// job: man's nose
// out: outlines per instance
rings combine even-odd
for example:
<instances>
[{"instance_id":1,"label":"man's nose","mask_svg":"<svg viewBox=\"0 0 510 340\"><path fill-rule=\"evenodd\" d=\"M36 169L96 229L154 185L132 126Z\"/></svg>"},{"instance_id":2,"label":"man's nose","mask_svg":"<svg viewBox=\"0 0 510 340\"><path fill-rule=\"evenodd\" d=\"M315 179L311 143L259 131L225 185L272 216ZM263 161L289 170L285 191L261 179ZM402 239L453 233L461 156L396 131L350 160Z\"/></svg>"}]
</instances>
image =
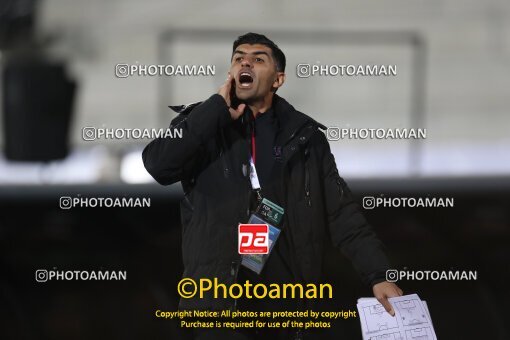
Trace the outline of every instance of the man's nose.
<instances>
[{"instance_id":1,"label":"man's nose","mask_svg":"<svg viewBox=\"0 0 510 340\"><path fill-rule=\"evenodd\" d=\"M243 58L243 60L241 64L242 67L251 67L252 63L251 65L251 62L249 58Z\"/></svg>"}]
</instances>

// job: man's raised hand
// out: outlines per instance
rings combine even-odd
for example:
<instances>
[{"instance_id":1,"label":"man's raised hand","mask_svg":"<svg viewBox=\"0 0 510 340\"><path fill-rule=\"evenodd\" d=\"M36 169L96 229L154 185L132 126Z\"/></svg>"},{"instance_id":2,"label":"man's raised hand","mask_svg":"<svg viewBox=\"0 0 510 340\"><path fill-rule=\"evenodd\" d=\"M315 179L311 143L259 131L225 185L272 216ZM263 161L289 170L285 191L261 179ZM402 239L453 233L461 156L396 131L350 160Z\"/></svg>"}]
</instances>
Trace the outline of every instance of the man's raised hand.
<instances>
[{"instance_id":1,"label":"man's raised hand","mask_svg":"<svg viewBox=\"0 0 510 340\"><path fill-rule=\"evenodd\" d=\"M228 107L229 107L229 111L232 118L234 120L238 119L243 113L246 106L246 104L242 103L236 108L231 107L232 102L231 99L231 95L235 88L231 88L233 84L235 87L235 81L229 73L227 78L224 84L220 88L218 92L225 100Z\"/></svg>"}]
</instances>

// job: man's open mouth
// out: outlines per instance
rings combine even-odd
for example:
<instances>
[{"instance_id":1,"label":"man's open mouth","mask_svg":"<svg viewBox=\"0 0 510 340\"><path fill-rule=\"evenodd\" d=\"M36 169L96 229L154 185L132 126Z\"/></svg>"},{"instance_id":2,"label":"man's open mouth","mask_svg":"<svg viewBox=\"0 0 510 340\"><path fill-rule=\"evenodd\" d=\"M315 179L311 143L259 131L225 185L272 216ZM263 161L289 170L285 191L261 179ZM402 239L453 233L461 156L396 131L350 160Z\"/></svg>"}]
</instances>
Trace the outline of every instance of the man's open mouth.
<instances>
[{"instance_id":1,"label":"man's open mouth","mask_svg":"<svg viewBox=\"0 0 510 340\"><path fill-rule=\"evenodd\" d=\"M240 87L250 87L253 82L253 76L251 73L244 71L243 71L239 73L238 82Z\"/></svg>"}]
</instances>

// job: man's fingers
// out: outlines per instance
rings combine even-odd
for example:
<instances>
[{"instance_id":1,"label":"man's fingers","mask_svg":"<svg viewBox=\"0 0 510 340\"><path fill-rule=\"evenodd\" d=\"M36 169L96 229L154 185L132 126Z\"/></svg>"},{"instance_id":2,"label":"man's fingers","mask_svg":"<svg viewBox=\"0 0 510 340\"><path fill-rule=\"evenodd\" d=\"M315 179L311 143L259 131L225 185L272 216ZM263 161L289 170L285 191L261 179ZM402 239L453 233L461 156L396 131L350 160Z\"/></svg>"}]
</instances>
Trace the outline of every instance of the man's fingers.
<instances>
[{"instance_id":1,"label":"man's fingers","mask_svg":"<svg viewBox=\"0 0 510 340\"><path fill-rule=\"evenodd\" d=\"M234 80L230 73L229 73L225 82L220 88L218 93L224 98L226 102L229 107L229 111L232 119L235 120L239 118L243 114L246 107L245 103L239 104L237 108L231 108L231 97L235 90Z\"/></svg>"},{"instance_id":2,"label":"man's fingers","mask_svg":"<svg viewBox=\"0 0 510 340\"><path fill-rule=\"evenodd\" d=\"M389 298L401 296L403 295L403 291L399 287L393 283L387 282L381 282L373 285L373 291L374 295L377 299L384 307L389 314L393 316L396 315L394 311L391 304L388 299Z\"/></svg>"},{"instance_id":3,"label":"man's fingers","mask_svg":"<svg viewBox=\"0 0 510 340\"><path fill-rule=\"evenodd\" d=\"M396 315L395 314L393 308L391 304L388 300L387 297L381 297L383 298L378 298L378 300L383 306L388 313L392 316Z\"/></svg>"},{"instance_id":4,"label":"man's fingers","mask_svg":"<svg viewBox=\"0 0 510 340\"><path fill-rule=\"evenodd\" d=\"M225 81L224 85L226 85L230 86L231 82L231 76L229 72Z\"/></svg>"},{"instance_id":5,"label":"man's fingers","mask_svg":"<svg viewBox=\"0 0 510 340\"><path fill-rule=\"evenodd\" d=\"M239 105L237 109L229 108L229 109L232 119L236 120L237 119L243 114L245 107L246 109L246 104L243 103Z\"/></svg>"},{"instance_id":6,"label":"man's fingers","mask_svg":"<svg viewBox=\"0 0 510 340\"><path fill-rule=\"evenodd\" d=\"M230 106L230 94L232 82L232 77L229 73L225 82L220 88L218 92L225 100L228 106Z\"/></svg>"},{"instance_id":7,"label":"man's fingers","mask_svg":"<svg viewBox=\"0 0 510 340\"><path fill-rule=\"evenodd\" d=\"M401 296L402 295L402 291L397 287L390 287L394 289L391 289L386 291L385 293L387 298L396 297Z\"/></svg>"},{"instance_id":8,"label":"man's fingers","mask_svg":"<svg viewBox=\"0 0 510 340\"><path fill-rule=\"evenodd\" d=\"M239 114L240 115L242 115L246 107L246 104L242 103L241 103L236 110Z\"/></svg>"},{"instance_id":9,"label":"man's fingers","mask_svg":"<svg viewBox=\"0 0 510 340\"><path fill-rule=\"evenodd\" d=\"M232 89L233 79L231 75L229 73L228 75L224 85L226 93L228 94L229 98L230 98L231 93Z\"/></svg>"}]
</instances>

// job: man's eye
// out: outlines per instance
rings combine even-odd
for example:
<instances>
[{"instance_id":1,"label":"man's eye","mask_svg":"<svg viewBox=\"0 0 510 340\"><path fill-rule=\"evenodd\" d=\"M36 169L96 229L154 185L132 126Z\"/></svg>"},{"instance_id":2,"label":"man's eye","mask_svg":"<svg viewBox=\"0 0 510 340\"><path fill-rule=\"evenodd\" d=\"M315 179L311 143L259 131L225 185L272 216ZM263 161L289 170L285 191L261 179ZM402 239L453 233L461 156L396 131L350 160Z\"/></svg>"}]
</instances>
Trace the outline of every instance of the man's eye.
<instances>
[{"instance_id":1,"label":"man's eye","mask_svg":"<svg viewBox=\"0 0 510 340\"><path fill-rule=\"evenodd\" d=\"M242 57L236 57L235 60L237 62L241 61L242 59Z\"/></svg>"},{"instance_id":2,"label":"man's eye","mask_svg":"<svg viewBox=\"0 0 510 340\"><path fill-rule=\"evenodd\" d=\"M262 62L265 61L261 58L256 58L254 59L258 62Z\"/></svg>"}]
</instances>

